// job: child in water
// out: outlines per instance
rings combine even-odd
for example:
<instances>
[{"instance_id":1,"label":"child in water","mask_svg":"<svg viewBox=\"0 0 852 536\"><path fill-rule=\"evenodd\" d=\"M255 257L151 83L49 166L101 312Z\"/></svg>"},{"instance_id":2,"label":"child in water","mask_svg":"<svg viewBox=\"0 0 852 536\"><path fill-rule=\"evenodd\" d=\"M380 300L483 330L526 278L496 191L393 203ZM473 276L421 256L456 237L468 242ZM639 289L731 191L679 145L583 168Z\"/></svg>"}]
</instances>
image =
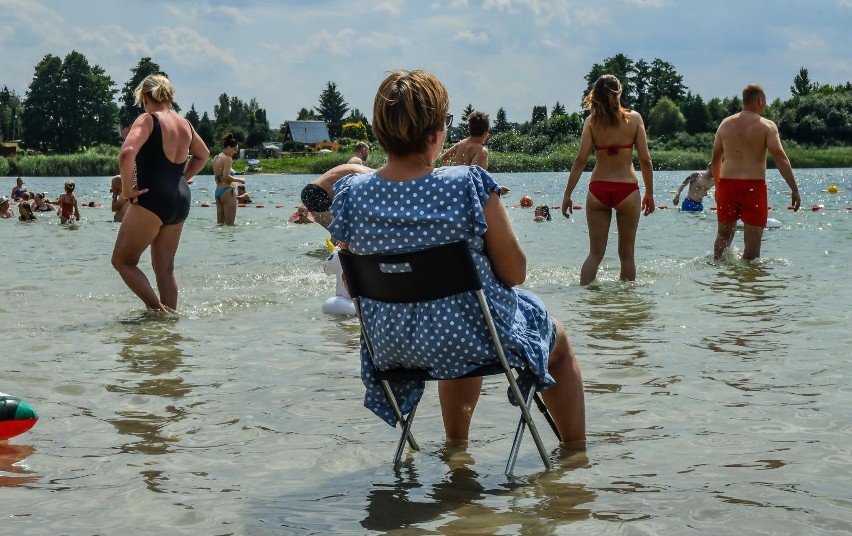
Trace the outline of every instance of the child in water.
<instances>
[{"instance_id":1,"label":"child in water","mask_svg":"<svg viewBox=\"0 0 852 536\"><path fill-rule=\"evenodd\" d=\"M289 221L292 223L302 224L313 223L314 221L312 214L308 210L304 205L297 205L297 210L290 216Z\"/></svg>"},{"instance_id":2,"label":"child in water","mask_svg":"<svg viewBox=\"0 0 852 536\"><path fill-rule=\"evenodd\" d=\"M541 205L537 206L536 205L533 221L538 222L551 221L551 217L548 205Z\"/></svg>"},{"instance_id":3,"label":"child in water","mask_svg":"<svg viewBox=\"0 0 852 536\"><path fill-rule=\"evenodd\" d=\"M76 196L74 195L75 183L72 179L64 182L65 193L59 196L58 199L51 203L59 205L59 214L61 224L67 224L73 216L76 221L80 221L80 214Z\"/></svg>"}]
</instances>

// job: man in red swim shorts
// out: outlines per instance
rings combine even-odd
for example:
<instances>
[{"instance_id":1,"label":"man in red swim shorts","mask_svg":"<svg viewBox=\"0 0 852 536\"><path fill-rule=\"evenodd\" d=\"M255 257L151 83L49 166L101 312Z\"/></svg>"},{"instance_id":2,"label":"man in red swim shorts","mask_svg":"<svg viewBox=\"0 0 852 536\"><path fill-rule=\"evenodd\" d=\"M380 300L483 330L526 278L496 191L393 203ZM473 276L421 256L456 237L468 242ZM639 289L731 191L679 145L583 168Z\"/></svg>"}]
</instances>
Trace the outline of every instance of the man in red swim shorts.
<instances>
[{"instance_id":1,"label":"man in red swim shorts","mask_svg":"<svg viewBox=\"0 0 852 536\"><path fill-rule=\"evenodd\" d=\"M761 116L766 107L766 97L763 88L756 84L750 84L742 91L743 111L723 119L716 133L711 165L715 175L718 229L714 247L714 258L719 259L730 246L736 231L736 223L740 218L744 224L744 244L743 259L748 260L759 258L762 236L767 220L767 190L765 181L767 152L771 154L778 170L792 191L792 206L796 212L800 208L801 200L790 163L782 146L776 123Z\"/></svg>"}]
</instances>

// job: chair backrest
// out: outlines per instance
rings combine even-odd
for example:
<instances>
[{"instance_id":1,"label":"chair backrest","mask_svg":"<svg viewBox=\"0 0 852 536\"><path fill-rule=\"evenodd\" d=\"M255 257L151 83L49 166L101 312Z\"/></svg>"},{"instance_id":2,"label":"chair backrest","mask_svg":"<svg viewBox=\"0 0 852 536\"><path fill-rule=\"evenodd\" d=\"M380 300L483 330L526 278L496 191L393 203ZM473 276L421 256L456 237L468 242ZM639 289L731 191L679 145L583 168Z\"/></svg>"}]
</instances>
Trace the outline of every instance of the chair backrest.
<instances>
[{"instance_id":1,"label":"chair backrest","mask_svg":"<svg viewBox=\"0 0 852 536\"><path fill-rule=\"evenodd\" d=\"M461 241L408 253L357 255L345 250L340 251L339 256L348 289L353 298L364 297L390 303L407 303L434 300L463 292L481 290L481 283L467 243Z\"/></svg>"}]
</instances>

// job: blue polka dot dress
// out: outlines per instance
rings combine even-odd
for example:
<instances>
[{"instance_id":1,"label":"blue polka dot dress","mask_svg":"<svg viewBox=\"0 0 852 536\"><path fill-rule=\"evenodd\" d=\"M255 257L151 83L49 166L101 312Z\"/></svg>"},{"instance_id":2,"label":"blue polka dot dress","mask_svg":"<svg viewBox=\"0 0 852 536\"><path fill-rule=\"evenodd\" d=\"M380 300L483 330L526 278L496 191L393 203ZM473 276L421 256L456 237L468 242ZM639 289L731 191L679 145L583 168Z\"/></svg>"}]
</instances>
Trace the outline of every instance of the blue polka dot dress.
<instances>
[{"instance_id":1,"label":"blue polka dot dress","mask_svg":"<svg viewBox=\"0 0 852 536\"><path fill-rule=\"evenodd\" d=\"M528 363L539 389L555 383L547 371L547 361L555 340L555 327L540 299L528 291L508 287L497 281L485 252L483 236L487 229L483 207L491 192L499 192L499 187L491 176L479 166L441 167L421 178L400 182L387 181L375 172L350 176L337 182L331 212L334 217L329 229L334 238L347 244L353 253L365 254L413 251L463 240L468 243L488 300L501 342L511 365ZM368 333L373 344L377 366L383 370L401 366L430 369L433 376L444 379L456 378L482 365L497 363L475 294L468 293L416 304L392 304L362 299L362 315L380 328ZM363 405L394 427L397 420L374 374L373 364L362 340L361 349L361 376L367 390ZM395 382L392 387L405 415L423 394L424 382Z\"/></svg>"}]
</instances>

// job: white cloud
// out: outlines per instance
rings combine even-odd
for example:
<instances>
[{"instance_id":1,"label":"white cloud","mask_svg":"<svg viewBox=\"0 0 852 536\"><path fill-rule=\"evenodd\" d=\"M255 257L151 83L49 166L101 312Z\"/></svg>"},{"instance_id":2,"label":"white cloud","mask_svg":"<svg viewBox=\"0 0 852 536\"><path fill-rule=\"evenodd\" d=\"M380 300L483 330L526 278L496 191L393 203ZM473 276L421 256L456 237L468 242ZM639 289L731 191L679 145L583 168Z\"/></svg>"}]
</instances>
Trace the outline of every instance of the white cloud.
<instances>
[{"instance_id":1,"label":"white cloud","mask_svg":"<svg viewBox=\"0 0 852 536\"><path fill-rule=\"evenodd\" d=\"M838 5L843 8L852 8L852 0L838 0Z\"/></svg>"},{"instance_id":2,"label":"white cloud","mask_svg":"<svg viewBox=\"0 0 852 536\"><path fill-rule=\"evenodd\" d=\"M664 6L668 2L665 0L626 0L631 4L641 7L660 8Z\"/></svg>"},{"instance_id":3,"label":"white cloud","mask_svg":"<svg viewBox=\"0 0 852 536\"><path fill-rule=\"evenodd\" d=\"M463 42L481 45L487 45L490 41L488 34L486 32L482 31L475 32L471 30L464 30L454 35L453 40L457 42Z\"/></svg>"},{"instance_id":4,"label":"white cloud","mask_svg":"<svg viewBox=\"0 0 852 536\"><path fill-rule=\"evenodd\" d=\"M219 20L232 21L241 25L247 25L251 23L252 19L245 15L242 10L234 7L224 6L204 6L201 11L202 16L210 17Z\"/></svg>"},{"instance_id":5,"label":"white cloud","mask_svg":"<svg viewBox=\"0 0 852 536\"><path fill-rule=\"evenodd\" d=\"M520 12L516 7L515 9L513 0L484 0L482 6L484 9L489 10L493 9L498 11L505 12L512 14L517 14Z\"/></svg>"},{"instance_id":6,"label":"white cloud","mask_svg":"<svg viewBox=\"0 0 852 536\"><path fill-rule=\"evenodd\" d=\"M384 0L374 6L374 10L380 12L396 17L402 16L403 4L402 0Z\"/></svg>"}]
</instances>

